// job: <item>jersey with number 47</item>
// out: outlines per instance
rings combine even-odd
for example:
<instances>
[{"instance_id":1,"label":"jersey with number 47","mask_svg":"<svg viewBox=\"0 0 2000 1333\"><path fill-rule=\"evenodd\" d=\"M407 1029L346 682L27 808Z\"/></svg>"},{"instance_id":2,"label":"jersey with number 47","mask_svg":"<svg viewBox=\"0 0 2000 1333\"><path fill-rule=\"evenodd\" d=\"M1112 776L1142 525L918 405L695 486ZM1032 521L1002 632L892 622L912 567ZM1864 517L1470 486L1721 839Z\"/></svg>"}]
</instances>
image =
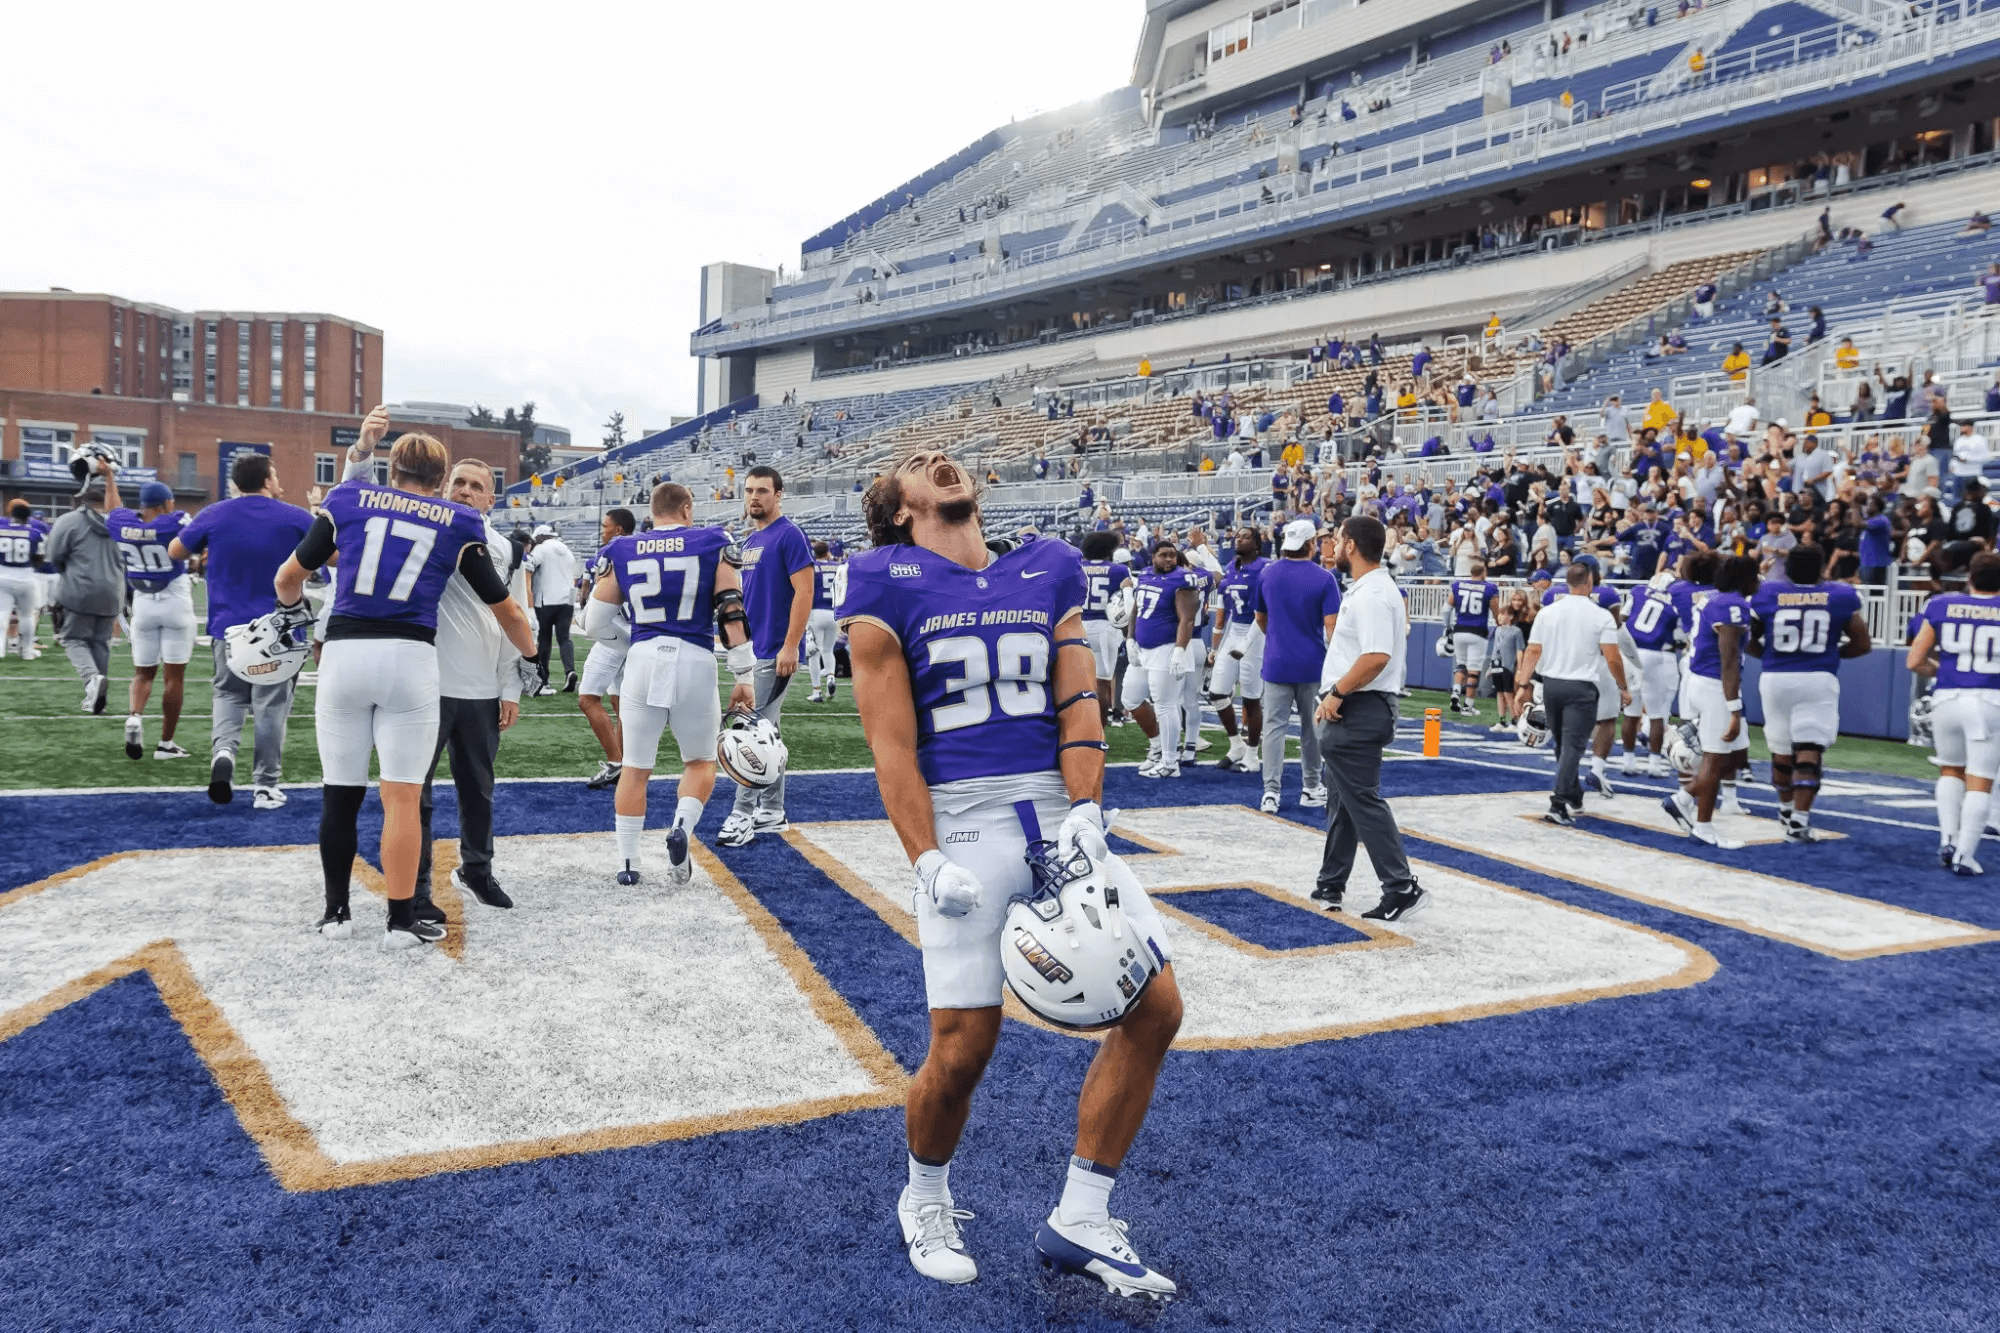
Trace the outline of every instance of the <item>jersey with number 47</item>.
<instances>
[{"instance_id":1,"label":"jersey with number 47","mask_svg":"<svg viewBox=\"0 0 2000 1333\"><path fill-rule=\"evenodd\" d=\"M2000 596L1982 596L1966 593L1934 595L1926 606L1921 618L1932 626L1938 640L1939 666L1935 683L1937 689L1965 689L2000 690Z\"/></svg>"},{"instance_id":2,"label":"jersey with number 47","mask_svg":"<svg viewBox=\"0 0 2000 1333\"><path fill-rule=\"evenodd\" d=\"M901 545L876 548L850 559L844 596L836 612L843 629L862 621L879 627L898 640L908 666L918 729L918 763L926 783L1052 771L1057 767L1058 734L1053 681L1055 628L1082 611L1086 595L1081 559L1075 549L1060 541L1030 541L975 571L924 547Z\"/></svg>"},{"instance_id":3,"label":"jersey with number 47","mask_svg":"<svg viewBox=\"0 0 2000 1333\"><path fill-rule=\"evenodd\" d=\"M333 618L402 624L436 630L438 602L467 545L485 545L486 533L482 516L471 508L440 499L355 480L339 484L326 495L323 508L334 528L334 548L339 552Z\"/></svg>"},{"instance_id":4,"label":"jersey with number 47","mask_svg":"<svg viewBox=\"0 0 2000 1333\"><path fill-rule=\"evenodd\" d=\"M1752 612L1762 627L1763 642L1762 667L1766 672L1838 672L1842 634L1861 607L1860 595L1852 586L1837 582L1801 586L1778 580L1762 583L1751 601Z\"/></svg>"},{"instance_id":5,"label":"jersey with number 47","mask_svg":"<svg viewBox=\"0 0 2000 1333\"><path fill-rule=\"evenodd\" d=\"M619 537L603 549L603 556L616 579L631 626L633 645L655 638L674 637L713 650L713 596L717 567L731 540L725 529L709 527L672 527Z\"/></svg>"}]
</instances>

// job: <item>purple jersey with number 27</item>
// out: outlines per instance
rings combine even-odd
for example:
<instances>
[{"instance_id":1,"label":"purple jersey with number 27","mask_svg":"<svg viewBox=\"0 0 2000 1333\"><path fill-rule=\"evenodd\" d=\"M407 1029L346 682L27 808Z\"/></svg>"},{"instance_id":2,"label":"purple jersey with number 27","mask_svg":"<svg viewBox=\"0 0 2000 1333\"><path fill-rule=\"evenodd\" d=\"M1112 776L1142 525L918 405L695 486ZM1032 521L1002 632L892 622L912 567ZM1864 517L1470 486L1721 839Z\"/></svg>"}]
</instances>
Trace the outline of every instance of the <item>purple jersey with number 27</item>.
<instances>
[{"instance_id":1,"label":"purple jersey with number 27","mask_svg":"<svg viewBox=\"0 0 2000 1333\"><path fill-rule=\"evenodd\" d=\"M710 650L713 646L713 592L717 566L732 538L721 528L673 527L619 537L603 549L603 557L617 581L630 622L634 645L658 637L676 637Z\"/></svg>"},{"instance_id":2,"label":"purple jersey with number 27","mask_svg":"<svg viewBox=\"0 0 2000 1333\"><path fill-rule=\"evenodd\" d=\"M845 596L836 612L843 627L867 621L895 636L908 664L918 727L918 762L925 781L931 785L965 779L1053 771L1057 766L1058 735L1053 682L1055 629L1067 618L1080 613L1086 599L1080 556L1061 541L1030 541L976 571L914 544L875 548L849 560Z\"/></svg>"}]
</instances>

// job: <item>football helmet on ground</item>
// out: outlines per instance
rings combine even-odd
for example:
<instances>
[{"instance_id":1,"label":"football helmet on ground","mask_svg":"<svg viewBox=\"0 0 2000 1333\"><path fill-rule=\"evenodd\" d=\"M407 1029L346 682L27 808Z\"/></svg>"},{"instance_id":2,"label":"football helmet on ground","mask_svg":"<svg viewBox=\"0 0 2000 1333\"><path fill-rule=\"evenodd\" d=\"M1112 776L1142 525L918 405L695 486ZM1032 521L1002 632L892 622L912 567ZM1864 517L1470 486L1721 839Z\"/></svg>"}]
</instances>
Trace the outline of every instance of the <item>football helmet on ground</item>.
<instances>
[{"instance_id":1,"label":"football helmet on ground","mask_svg":"<svg viewBox=\"0 0 2000 1333\"><path fill-rule=\"evenodd\" d=\"M1113 853L1093 858L1082 846L1062 858L1053 843L1039 841L1030 845L1028 859L1035 885L1032 893L1014 898L1009 905L1002 934L1002 966L1011 989L1031 1011L1052 1024L1072 1030L1093 1030L1117 1025L1137 1005L1163 965L1148 943L1128 922L1119 904L1123 895L1143 892L1132 874Z\"/></svg>"},{"instance_id":2,"label":"football helmet on ground","mask_svg":"<svg viewBox=\"0 0 2000 1333\"><path fill-rule=\"evenodd\" d=\"M1678 774L1684 777L1692 777L1700 765L1701 755L1699 731L1693 722L1683 722L1677 726L1671 725L1664 729L1662 753Z\"/></svg>"},{"instance_id":3,"label":"football helmet on ground","mask_svg":"<svg viewBox=\"0 0 2000 1333\"><path fill-rule=\"evenodd\" d=\"M724 771L740 785L755 789L772 787L784 773L789 753L774 722L745 709L732 709L726 715L718 738L717 759Z\"/></svg>"}]
</instances>

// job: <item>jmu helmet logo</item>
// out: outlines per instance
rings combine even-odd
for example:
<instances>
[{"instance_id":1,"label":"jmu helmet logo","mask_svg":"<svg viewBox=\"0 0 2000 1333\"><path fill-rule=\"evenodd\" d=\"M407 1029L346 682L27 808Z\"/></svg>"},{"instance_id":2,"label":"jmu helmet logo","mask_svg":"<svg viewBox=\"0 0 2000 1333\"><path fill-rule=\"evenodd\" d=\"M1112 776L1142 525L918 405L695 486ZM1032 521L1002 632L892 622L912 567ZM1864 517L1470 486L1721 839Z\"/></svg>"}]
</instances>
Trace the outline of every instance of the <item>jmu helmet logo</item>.
<instances>
[{"instance_id":1,"label":"jmu helmet logo","mask_svg":"<svg viewBox=\"0 0 2000 1333\"><path fill-rule=\"evenodd\" d=\"M1052 984L1066 984L1072 980L1074 973L1047 951L1028 931L1017 929L1014 934L1014 946L1036 971Z\"/></svg>"}]
</instances>

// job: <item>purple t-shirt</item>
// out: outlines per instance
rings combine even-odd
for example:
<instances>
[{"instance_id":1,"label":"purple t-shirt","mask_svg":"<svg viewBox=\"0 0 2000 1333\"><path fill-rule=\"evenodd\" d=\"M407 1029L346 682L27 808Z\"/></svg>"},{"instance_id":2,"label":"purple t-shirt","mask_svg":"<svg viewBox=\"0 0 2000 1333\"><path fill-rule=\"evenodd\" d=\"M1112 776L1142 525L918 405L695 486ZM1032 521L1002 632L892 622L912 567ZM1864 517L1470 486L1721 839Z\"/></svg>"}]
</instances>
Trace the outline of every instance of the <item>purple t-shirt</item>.
<instances>
[{"instance_id":1,"label":"purple t-shirt","mask_svg":"<svg viewBox=\"0 0 2000 1333\"><path fill-rule=\"evenodd\" d=\"M807 537L791 519L782 516L742 541L743 594L755 656L760 660L774 659L785 645L793 599L791 576L814 565Z\"/></svg>"},{"instance_id":2,"label":"purple t-shirt","mask_svg":"<svg viewBox=\"0 0 2000 1333\"><path fill-rule=\"evenodd\" d=\"M214 503L199 511L180 532L180 542L191 553L207 552L208 634L219 638L234 626L245 624L276 609L274 577L311 528L312 516L304 509L257 493Z\"/></svg>"},{"instance_id":3,"label":"purple t-shirt","mask_svg":"<svg viewBox=\"0 0 2000 1333\"><path fill-rule=\"evenodd\" d=\"M358 480L338 484L327 494L322 508L333 524L335 549L339 552L332 615L335 619L382 622L436 630L438 602L467 545L484 545L486 534L483 517L472 509L441 498L411 493Z\"/></svg>"},{"instance_id":4,"label":"purple t-shirt","mask_svg":"<svg viewBox=\"0 0 2000 1333\"><path fill-rule=\"evenodd\" d=\"M1338 581L1332 573L1309 559L1282 558L1271 561L1264 569L1257 585L1255 609L1266 615L1266 640L1260 675L1266 682L1295 684L1319 681L1325 656L1326 642L1324 616L1337 614L1342 601Z\"/></svg>"},{"instance_id":5,"label":"purple t-shirt","mask_svg":"<svg viewBox=\"0 0 2000 1333\"><path fill-rule=\"evenodd\" d=\"M844 629L861 620L879 626L898 639L907 663L918 726L918 762L926 783L1056 770L1058 736L1052 678L1055 629L1084 606L1085 592L1079 552L1061 541L1030 541L975 571L923 547L907 545L873 548L849 561L844 597L836 612Z\"/></svg>"},{"instance_id":6,"label":"purple t-shirt","mask_svg":"<svg viewBox=\"0 0 2000 1333\"><path fill-rule=\"evenodd\" d=\"M712 651L714 641L713 596L717 567L732 538L721 528L674 527L621 536L605 547L602 555L615 577L625 605L635 644L652 638L677 637Z\"/></svg>"}]
</instances>

